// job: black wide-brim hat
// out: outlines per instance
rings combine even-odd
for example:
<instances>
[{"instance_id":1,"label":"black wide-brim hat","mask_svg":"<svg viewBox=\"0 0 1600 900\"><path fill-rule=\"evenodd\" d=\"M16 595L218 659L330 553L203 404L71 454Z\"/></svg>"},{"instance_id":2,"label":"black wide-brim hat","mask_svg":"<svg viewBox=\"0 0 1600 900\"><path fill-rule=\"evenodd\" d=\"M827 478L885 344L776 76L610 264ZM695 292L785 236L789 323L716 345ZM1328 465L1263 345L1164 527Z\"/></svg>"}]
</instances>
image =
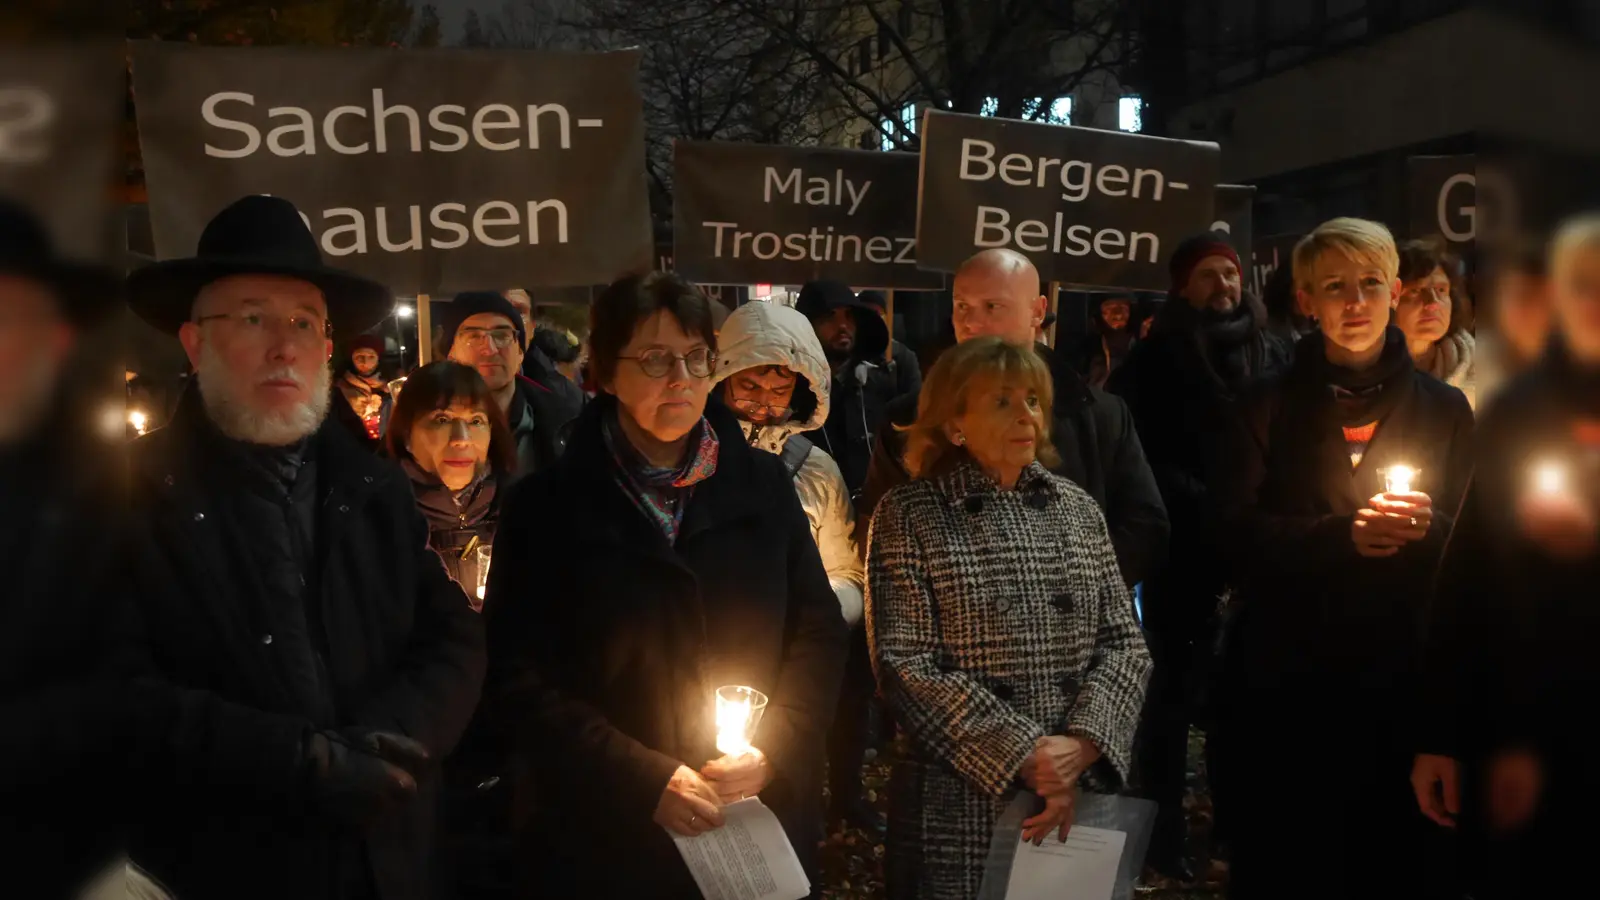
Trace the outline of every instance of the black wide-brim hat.
<instances>
[{"instance_id":1,"label":"black wide-brim hat","mask_svg":"<svg viewBox=\"0 0 1600 900\"><path fill-rule=\"evenodd\" d=\"M377 282L325 264L315 239L293 203L278 197L258 195L241 198L217 214L204 228L194 257L164 261L136 270L128 280L129 301L134 312L154 327L174 335L191 317L195 298L205 285L232 275L284 275L314 284L323 292L334 334L350 336L366 331L393 312L394 299L388 288Z\"/></svg>"},{"instance_id":2,"label":"black wide-brim hat","mask_svg":"<svg viewBox=\"0 0 1600 900\"><path fill-rule=\"evenodd\" d=\"M20 277L41 284L53 293L63 316L77 328L87 328L99 324L114 314L124 297L122 280L109 268L65 259L57 255L54 245L40 219L25 207L9 200L0 200L0 274Z\"/></svg>"}]
</instances>

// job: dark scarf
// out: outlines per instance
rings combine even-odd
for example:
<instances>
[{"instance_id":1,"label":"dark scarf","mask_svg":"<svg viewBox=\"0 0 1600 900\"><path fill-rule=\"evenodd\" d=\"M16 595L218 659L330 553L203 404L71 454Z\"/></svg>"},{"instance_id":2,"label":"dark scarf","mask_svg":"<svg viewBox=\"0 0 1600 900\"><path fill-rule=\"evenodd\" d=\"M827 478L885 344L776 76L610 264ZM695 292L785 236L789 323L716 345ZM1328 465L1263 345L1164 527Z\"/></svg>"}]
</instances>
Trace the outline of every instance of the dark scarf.
<instances>
[{"instance_id":1,"label":"dark scarf","mask_svg":"<svg viewBox=\"0 0 1600 900\"><path fill-rule=\"evenodd\" d=\"M1262 343L1259 338L1267 319L1265 308L1257 297L1243 291L1239 305L1227 313L1196 309L1181 297L1174 297L1164 305L1157 328L1188 341L1203 374L1219 394L1232 395L1245 387L1261 370L1264 364Z\"/></svg>"},{"instance_id":2,"label":"dark scarf","mask_svg":"<svg viewBox=\"0 0 1600 900\"><path fill-rule=\"evenodd\" d=\"M418 507L434 530L470 527L480 523L492 513L496 491L496 479L487 465L462 491L452 491L441 482L436 475L426 472L411 459L407 458L400 462L412 483Z\"/></svg>"},{"instance_id":3,"label":"dark scarf","mask_svg":"<svg viewBox=\"0 0 1600 900\"><path fill-rule=\"evenodd\" d=\"M617 483L646 517L662 531L669 544L675 543L685 510L692 495L694 486L715 474L720 444L714 430L703 416L689 436L689 453L676 468L664 468L651 465L633 446L621 429L617 411L614 405L602 420L602 436L612 457Z\"/></svg>"},{"instance_id":4,"label":"dark scarf","mask_svg":"<svg viewBox=\"0 0 1600 900\"><path fill-rule=\"evenodd\" d=\"M1296 345L1296 376L1313 382L1329 402L1330 414L1339 427L1355 427L1383 421L1409 393L1415 368L1402 331L1391 324L1385 332L1383 349L1377 362L1364 370L1358 371L1335 365L1327 359L1325 336L1319 331L1306 336Z\"/></svg>"}]
</instances>

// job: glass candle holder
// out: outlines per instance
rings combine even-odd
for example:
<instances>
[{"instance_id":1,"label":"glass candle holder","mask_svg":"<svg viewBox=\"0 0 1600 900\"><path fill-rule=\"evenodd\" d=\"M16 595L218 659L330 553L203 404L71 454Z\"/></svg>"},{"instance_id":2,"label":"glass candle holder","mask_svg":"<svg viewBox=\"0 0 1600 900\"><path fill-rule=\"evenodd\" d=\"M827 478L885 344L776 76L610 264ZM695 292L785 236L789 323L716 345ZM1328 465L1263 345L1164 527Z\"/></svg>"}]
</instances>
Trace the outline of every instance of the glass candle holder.
<instances>
[{"instance_id":1,"label":"glass candle holder","mask_svg":"<svg viewBox=\"0 0 1600 900\"><path fill-rule=\"evenodd\" d=\"M492 558L492 546L480 544L475 549L476 564L475 589L475 597L474 608L481 608L486 595L487 582Z\"/></svg>"},{"instance_id":2,"label":"glass candle holder","mask_svg":"<svg viewBox=\"0 0 1600 900\"><path fill-rule=\"evenodd\" d=\"M1416 478L1420 473L1412 467L1404 464L1396 464L1388 467L1384 470L1385 488L1386 493L1397 494L1410 493L1413 489Z\"/></svg>"},{"instance_id":3,"label":"glass candle holder","mask_svg":"<svg viewBox=\"0 0 1600 900\"><path fill-rule=\"evenodd\" d=\"M727 755L736 756L750 752L756 731L769 699L765 694L751 687L730 685L717 688L715 695L716 723L717 727L716 745L718 750Z\"/></svg>"}]
</instances>

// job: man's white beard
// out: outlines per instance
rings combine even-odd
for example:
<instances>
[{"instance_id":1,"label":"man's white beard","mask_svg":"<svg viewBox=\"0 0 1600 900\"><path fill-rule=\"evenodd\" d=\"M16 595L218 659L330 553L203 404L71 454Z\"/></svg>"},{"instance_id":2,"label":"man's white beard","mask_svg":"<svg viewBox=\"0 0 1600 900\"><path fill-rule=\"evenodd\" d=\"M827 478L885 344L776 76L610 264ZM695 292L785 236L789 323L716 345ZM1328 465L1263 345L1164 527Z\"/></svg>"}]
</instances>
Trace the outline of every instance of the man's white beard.
<instances>
[{"instance_id":1,"label":"man's white beard","mask_svg":"<svg viewBox=\"0 0 1600 900\"><path fill-rule=\"evenodd\" d=\"M328 413L331 395L332 369L327 365L320 367L308 400L284 411L264 414L252 408L248 396L250 386L241 391L223 362L208 343L202 343L198 370L199 388L208 416L223 434L237 441L265 446L286 446L294 444L314 433L320 426ZM286 367L279 370L261 374L261 380L290 379L303 383L298 374Z\"/></svg>"}]
</instances>

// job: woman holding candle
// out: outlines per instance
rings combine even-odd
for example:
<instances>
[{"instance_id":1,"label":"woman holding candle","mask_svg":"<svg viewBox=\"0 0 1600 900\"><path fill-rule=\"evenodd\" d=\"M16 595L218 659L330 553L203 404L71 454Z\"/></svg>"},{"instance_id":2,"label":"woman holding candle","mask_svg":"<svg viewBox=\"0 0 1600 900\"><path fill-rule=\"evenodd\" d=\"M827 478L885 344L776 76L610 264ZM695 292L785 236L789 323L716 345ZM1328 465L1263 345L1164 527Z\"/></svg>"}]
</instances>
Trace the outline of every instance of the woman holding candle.
<instances>
[{"instance_id":1,"label":"woman holding candle","mask_svg":"<svg viewBox=\"0 0 1600 900\"><path fill-rule=\"evenodd\" d=\"M816 885L812 862L821 832L821 763L844 662L846 627L793 484L779 457L749 446L735 416L717 405L707 406L717 348L709 302L697 288L668 273L626 277L605 290L592 308L591 365L601 393L580 416L563 460L518 485L506 503L487 600L491 675L483 711L512 741L522 840L526 846L525 896L699 897L671 837L698 835L723 824L722 804L756 796L776 813ZM717 750L715 694L721 686L748 686L768 698L748 753L726 756Z\"/></svg>"},{"instance_id":2,"label":"woman holding candle","mask_svg":"<svg viewBox=\"0 0 1600 900\"><path fill-rule=\"evenodd\" d=\"M1572 220L1555 234L1549 258L1549 291L1559 331L1539 363L1507 385L1482 418L1476 443L1474 480L1441 569L1429 638L1422 734L1412 775L1417 804L1429 818L1464 832L1484 866L1472 873L1474 896L1499 899L1553 894L1575 862L1592 851L1597 834L1593 811L1600 802L1600 772L1592 756L1600 731L1591 712L1600 682L1595 646L1600 640L1600 605L1594 601L1600 580L1600 215Z\"/></svg>"},{"instance_id":3,"label":"woman holding candle","mask_svg":"<svg viewBox=\"0 0 1600 900\"><path fill-rule=\"evenodd\" d=\"M475 609L481 609L482 562L489 557L479 550L492 547L500 507L498 486L516 465L515 446L502 411L483 380L473 368L442 360L417 369L409 378L392 415L387 440L389 455L398 461L409 476L419 508L429 523L430 543Z\"/></svg>"},{"instance_id":4,"label":"woman holding candle","mask_svg":"<svg viewBox=\"0 0 1600 900\"><path fill-rule=\"evenodd\" d=\"M1382 224L1335 218L1301 240L1293 256L1301 312L1317 318L1321 329L1301 340L1288 375L1245 403L1237 427L1224 443L1214 494L1220 501L1238 611L1230 637L1220 712L1224 737L1219 763L1227 771L1233 856L1230 897L1278 897L1291 882L1297 897L1363 896L1381 882L1385 896L1423 897L1425 829L1410 800L1408 779L1419 622L1424 614L1428 586L1469 476L1472 412L1461 392L1417 370L1403 333L1389 323L1400 292L1398 249ZM1317 879L1305 881L1305 867L1317 866Z\"/></svg>"},{"instance_id":5,"label":"woman holding candle","mask_svg":"<svg viewBox=\"0 0 1600 900\"><path fill-rule=\"evenodd\" d=\"M1019 789L1039 794L1041 807L1022 831L1028 840L1063 839L1071 824L1074 787L1115 792L1124 784L1150 664L1101 514L1092 498L1070 481L1045 470L1056 458L1049 441L1052 375L1036 353L989 336L968 341L944 353L923 384L917 419L907 434L908 466L915 480L889 491L877 509L869 549L868 635L879 686L911 741L911 754L892 771L887 885L893 898L966 900L977 895L996 820Z\"/></svg>"}]
</instances>

